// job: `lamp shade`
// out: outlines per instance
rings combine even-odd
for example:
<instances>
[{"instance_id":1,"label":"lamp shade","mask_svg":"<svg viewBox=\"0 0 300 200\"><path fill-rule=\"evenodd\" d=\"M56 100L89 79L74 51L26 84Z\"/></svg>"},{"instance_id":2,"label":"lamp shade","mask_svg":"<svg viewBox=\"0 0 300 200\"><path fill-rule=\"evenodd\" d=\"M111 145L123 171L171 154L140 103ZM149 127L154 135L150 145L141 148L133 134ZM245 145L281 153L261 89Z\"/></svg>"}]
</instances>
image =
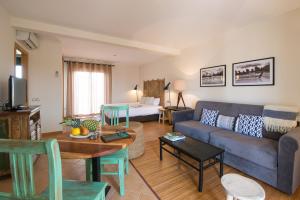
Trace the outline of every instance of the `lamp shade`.
<instances>
[{"instance_id":1,"label":"lamp shade","mask_svg":"<svg viewBox=\"0 0 300 200\"><path fill-rule=\"evenodd\" d=\"M173 83L174 89L180 92L184 91L186 88L186 84L184 80L175 80Z\"/></svg>"}]
</instances>

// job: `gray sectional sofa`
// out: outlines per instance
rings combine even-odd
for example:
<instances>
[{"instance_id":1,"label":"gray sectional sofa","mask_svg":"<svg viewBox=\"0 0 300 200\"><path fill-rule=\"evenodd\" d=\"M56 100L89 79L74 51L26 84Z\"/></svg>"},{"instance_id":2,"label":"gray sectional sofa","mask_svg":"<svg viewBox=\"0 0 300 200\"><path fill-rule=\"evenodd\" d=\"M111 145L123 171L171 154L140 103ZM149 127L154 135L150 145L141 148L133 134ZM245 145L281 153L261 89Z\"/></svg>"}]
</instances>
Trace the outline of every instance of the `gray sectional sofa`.
<instances>
[{"instance_id":1,"label":"gray sectional sofa","mask_svg":"<svg viewBox=\"0 0 300 200\"><path fill-rule=\"evenodd\" d=\"M263 106L257 105L252 105L216 102L204 101L198 101L194 110L190 110L175 112L173 114L173 118L174 130L180 132L185 135L214 145L225 149L225 153L224 162L229 165L245 173L265 182L286 193L291 194L297 189L300 184L300 126L294 129L288 133L277 139L271 138L272 134L264 132L264 138L251 137L227 130L202 124L200 121L201 115L203 108L215 110L219 110L219 114L236 117L240 114L258 115L261 116L263 112Z\"/></svg>"}]
</instances>

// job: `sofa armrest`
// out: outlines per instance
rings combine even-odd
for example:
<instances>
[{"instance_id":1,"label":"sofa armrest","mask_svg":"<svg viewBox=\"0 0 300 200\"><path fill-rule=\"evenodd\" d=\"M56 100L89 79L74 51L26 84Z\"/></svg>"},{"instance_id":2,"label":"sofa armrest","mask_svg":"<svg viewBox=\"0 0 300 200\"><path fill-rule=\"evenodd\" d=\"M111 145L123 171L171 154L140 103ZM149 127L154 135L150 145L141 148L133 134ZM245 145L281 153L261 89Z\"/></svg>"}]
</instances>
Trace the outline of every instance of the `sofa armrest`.
<instances>
[{"instance_id":1,"label":"sofa armrest","mask_svg":"<svg viewBox=\"0 0 300 200\"><path fill-rule=\"evenodd\" d=\"M277 184L279 189L289 194L293 194L300 184L300 127L298 127L281 137L279 141L278 152L278 170L277 175L278 173Z\"/></svg>"},{"instance_id":2,"label":"sofa armrest","mask_svg":"<svg viewBox=\"0 0 300 200\"><path fill-rule=\"evenodd\" d=\"M173 123L173 127L175 124L176 123L181 121L185 121L192 120L194 115L194 109L189 109L191 110L177 111L173 112L172 115Z\"/></svg>"}]
</instances>

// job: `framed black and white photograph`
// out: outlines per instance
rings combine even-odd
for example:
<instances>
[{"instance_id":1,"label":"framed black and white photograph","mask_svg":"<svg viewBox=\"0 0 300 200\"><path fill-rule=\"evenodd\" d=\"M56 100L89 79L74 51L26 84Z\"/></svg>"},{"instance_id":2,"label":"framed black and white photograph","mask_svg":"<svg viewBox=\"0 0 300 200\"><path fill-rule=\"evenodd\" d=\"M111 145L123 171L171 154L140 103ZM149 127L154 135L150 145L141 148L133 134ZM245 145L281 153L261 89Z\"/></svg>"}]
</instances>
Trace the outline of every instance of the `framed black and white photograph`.
<instances>
[{"instance_id":1,"label":"framed black and white photograph","mask_svg":"<svg viewBox=\"0 0 300 200\"><path fill-rule=\"evenodd\" d=\"M275 83L274 76L275 78L275 58L273 57L269 57L271 58L266 58L248 61L241 62L237 63L233 63L232 68L233 75L232 80L232 85L235 86L263 86L274 85Z\"/></svg>"},{"instance_id":2,"label":"framed black and white photograph","mask_svg":"<svg viewBox=\"0 0 300 200\"><path fill-rule=\"evenodd\" d=\"M200 87L215 87L226 86L226 65L221 65L219 66L215 66L211 67L203 68L200 69Z\"/></svg>"}]
</instances>

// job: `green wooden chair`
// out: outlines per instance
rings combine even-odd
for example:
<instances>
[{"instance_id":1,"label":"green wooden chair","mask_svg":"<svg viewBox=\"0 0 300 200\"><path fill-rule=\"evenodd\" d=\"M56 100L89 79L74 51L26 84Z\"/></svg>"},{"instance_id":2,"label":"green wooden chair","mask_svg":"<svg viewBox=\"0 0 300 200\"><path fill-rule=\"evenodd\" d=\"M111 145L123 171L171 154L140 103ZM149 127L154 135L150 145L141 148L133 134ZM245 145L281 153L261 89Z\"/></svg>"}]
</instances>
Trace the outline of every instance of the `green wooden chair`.
<instances>
[{"instance_id":1,"label":"green wooden chair","mask_svg":"<svg viewBox=\"0 0 300 200\"><path fill-rule=\"evenodd\" d=\"M126 174L130 173L129 172L129 165L128 148L125 148L113 154L101 157L101 175L113 175L118 176L120 189L120 194L122 197L125 193L124 171L124 169ZM128 128L129 126L129 106L127 105L116 105L112 106L108 105L102 105L101 110L102 121L101 123L103 127L105 124L105 114L109 114L110 118L110 125L113 126L118 126L119 124L119 118L120 111L125 111L126 115L126 120L125 127ZM114 164L118 165L118 171L116 172L110 172L104 171L104 165L108 165L109 164ZM87 170L89 170L87 173L87 179L91 181L91 174L89 169L91 169L91 161L87 159Z\"/></svg>"},{"instance_id":2,"label":"green wooden chair","mask_svg":"<svg viewBox=\"0 0 300 200\"><path fill-rule=\"evenodd\" d=\"M61 158L58 144L56 140L54 139L42 141L16 140L6 139L0 139L0 153L9 153L13 189L12 193L0 192L0 200L13 199L38 199L61 200L72 200L76 199L85 200L91 199L100 200L105 200L105 189L107 185L106 183L98 182L89 182L62 180ZM36 194L34 180L34 173L32 156L39 154L47 154L48 158L48 169L49 185L45 191L41 194Z\"/></svg>"},{"instance_id":3,"label":"green wooden chair","mask_svg":"<svg viewBox=\"0 0 300 200\"><path fill-rule=\"evenodd\" d=\"M119 118L120 111L125 111L125 116L126 120L125 123L125 127L128 128L129 126L129 105L127 104L125 105L102 105L101 108L101 125L104 126L106 122L105 121L105 114L109 114L108 115L110 118L110 125L113 126L118 126L119 124Z\"/></svg>"}]
</instances>

